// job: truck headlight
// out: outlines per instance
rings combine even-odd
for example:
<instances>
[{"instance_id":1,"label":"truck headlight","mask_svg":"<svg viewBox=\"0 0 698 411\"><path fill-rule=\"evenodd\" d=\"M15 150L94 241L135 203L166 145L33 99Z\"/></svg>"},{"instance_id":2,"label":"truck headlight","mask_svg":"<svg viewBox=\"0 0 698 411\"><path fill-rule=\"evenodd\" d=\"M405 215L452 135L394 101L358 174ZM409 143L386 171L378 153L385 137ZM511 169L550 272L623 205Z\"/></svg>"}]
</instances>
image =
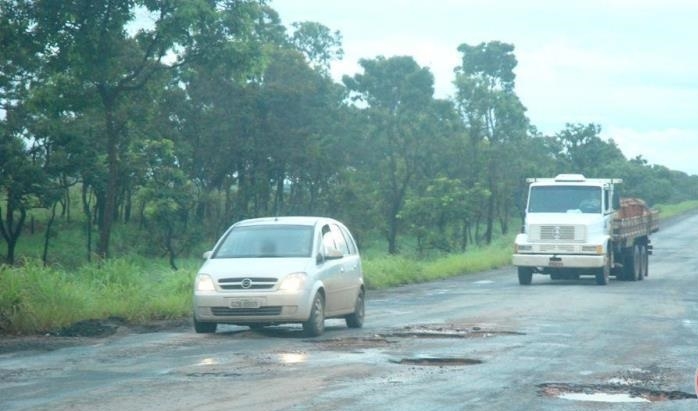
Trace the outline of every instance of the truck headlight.
<instances>
[{"instance_id":1,"label":"truck headlight","mask_svg":"<svg viewBox=\"0 0 698 411\"><path fill-rule=\"evenodd\" d=\"M278 289L285 291L296 291L301 290L304 286L306 281L307 275L305 272L298 272L287 275L281 282Z\"/></svg>"},{"instance_id":2,"label":"truck headlight","mask_svg":"<svg viewBox=\"0 0 698 411\"><path fill-rule=\"evenodd\" d=\"M589 245L587 246L582 246L582 252L587 253L592 253L600 255L604 254L603 247L602 245L595 245L593 246Z\"/></svg>"},{"instance_id":3,"label":"truck headlight","mask_svg":"<svg viewBox=\"0 0 698 411\"><path fill-rule=\"evenodd\" d=\"M518 252L531 252L533 248L531 245L515 245L515 251Z\"/></svg>"},{"instance_id":4,"label":"truck headlight","mask_svg":"<svg viewBox=\"0 0 698 411\"><path fill-rule=\"evenodd\" d=\"M206 292L215 291L215 287L214 283L212 279L209 275L205 274L200 274L196 276L195 285L195 291L204 291Z\"/></svg>"}]
</instances>

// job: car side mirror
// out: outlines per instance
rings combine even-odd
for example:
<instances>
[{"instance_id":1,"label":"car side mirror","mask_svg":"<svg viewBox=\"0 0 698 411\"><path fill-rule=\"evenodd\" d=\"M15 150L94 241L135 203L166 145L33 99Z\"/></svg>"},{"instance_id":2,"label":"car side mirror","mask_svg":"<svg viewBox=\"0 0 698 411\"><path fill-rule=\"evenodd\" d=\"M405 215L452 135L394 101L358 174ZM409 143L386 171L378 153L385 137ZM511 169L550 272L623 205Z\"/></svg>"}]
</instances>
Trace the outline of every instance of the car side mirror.
<instances>
[{"instance_id":1,"label":"car side mirror","mask_svg":"<svg viewBox=\"0 0 698 411\"><path fill-rule=\"evenodd\" d=\"M334 248L327 248L324 253L318 253L316 257L316 263L319 264L323 263L325 261L329 260L340 259L344 257L343 253L340 251Z\"/></svg>"},{"instance_id":2,"label":"car side mirror","mask_svg":"<svg viewBox=\"0 0 698 411\"><path fill-rule=\"evenodd\" d=\"M212 254L212 251L210 250L208 251L207 251L203 253L202 258L206 260L210 258Z\"/></svg>"},{"instance_id":3,"label":"car side mirror","mask_svg":"<svg viewBox=\"0 0 698 411\"><path fill-rule=\"evenodd\" d=\"M343 258L343 254L340 250L333 248L328 248L325 253L325 259L329 260L334 259L339 259Z\"/></svg>"}]
</instances>

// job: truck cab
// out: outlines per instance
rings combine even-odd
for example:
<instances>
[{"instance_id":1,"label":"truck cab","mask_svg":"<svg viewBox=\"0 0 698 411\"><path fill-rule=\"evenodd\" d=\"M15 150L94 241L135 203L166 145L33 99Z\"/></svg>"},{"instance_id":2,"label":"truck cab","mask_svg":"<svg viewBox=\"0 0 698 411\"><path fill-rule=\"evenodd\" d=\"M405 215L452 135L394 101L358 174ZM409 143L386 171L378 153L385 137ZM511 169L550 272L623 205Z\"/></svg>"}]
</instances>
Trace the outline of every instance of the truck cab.
<instances>
[{"instance_id":1,"label":"truck cab","mask_svg":"<svg viewBox=\"0 0 698 411\"><path fill-rule=\"evenodd\" d=\"M620 206L619 194L616 185L622 183L622 179L591 179L579 174L561 174L553 178L528 178L529 188L522 232L516 236L512 263L518 267L519 280L522 285L530 284L533 273L549 274L552 279L577 278L581 275L595 275L599 284L607 284L610 271L614 267L613 254L613 219Z\"/></svg>"}]
</instances>

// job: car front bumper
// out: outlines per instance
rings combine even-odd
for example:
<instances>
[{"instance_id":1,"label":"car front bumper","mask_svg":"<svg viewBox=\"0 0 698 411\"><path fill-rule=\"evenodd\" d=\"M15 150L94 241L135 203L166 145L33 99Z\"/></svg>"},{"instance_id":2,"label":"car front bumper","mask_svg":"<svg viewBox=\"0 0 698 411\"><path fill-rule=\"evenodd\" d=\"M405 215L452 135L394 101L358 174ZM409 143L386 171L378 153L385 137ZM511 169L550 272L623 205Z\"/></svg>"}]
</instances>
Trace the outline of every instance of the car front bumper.
<instances>
[{"instance_id":1,"label":"car front bumper","mask_svg":"<svg viewBox=\"0 0 698 411\"><path fill-rule=\"evenodd\" d=\"M236 324L257 323L278 323L301 322L305 321L309 318L311 305L309 293L303 292L283 292L278 291L266 293L238 293L232 294L216 292L212 293L195 293L193 298L194 306L194 315L198 321Z\"/></svg>"}]
</instances>

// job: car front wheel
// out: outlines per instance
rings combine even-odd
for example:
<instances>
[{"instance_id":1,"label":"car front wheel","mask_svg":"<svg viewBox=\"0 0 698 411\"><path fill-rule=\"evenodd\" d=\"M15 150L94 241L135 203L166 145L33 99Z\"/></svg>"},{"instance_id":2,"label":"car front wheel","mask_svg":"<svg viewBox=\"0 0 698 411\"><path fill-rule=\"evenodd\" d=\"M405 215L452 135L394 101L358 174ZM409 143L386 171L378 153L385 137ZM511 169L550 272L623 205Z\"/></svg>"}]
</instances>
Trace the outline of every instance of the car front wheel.
<instances>
[{"instance_id":1,"label":"car front wheel","mask_svg":"<svg viewBox=\"0 0 698 411\"><path fill-rule=\"evenodd\" d=\"M303 329L307 336L313 337L321 335L324 331L324 299L322 293L317 293L313 300L309 319L303 323Z\"/></svg>"},{"instance_id":2,"label":"car front wheel","mask_svg":"<svg viewBox=\"0 0 698 411\"><path fill-rule=\"evenodd\" d=\"M215 333L217 328L217 323L213 322L199 322L194 316L194 328L197 334L198 333Z\"/></svg>"}]
</instances>

